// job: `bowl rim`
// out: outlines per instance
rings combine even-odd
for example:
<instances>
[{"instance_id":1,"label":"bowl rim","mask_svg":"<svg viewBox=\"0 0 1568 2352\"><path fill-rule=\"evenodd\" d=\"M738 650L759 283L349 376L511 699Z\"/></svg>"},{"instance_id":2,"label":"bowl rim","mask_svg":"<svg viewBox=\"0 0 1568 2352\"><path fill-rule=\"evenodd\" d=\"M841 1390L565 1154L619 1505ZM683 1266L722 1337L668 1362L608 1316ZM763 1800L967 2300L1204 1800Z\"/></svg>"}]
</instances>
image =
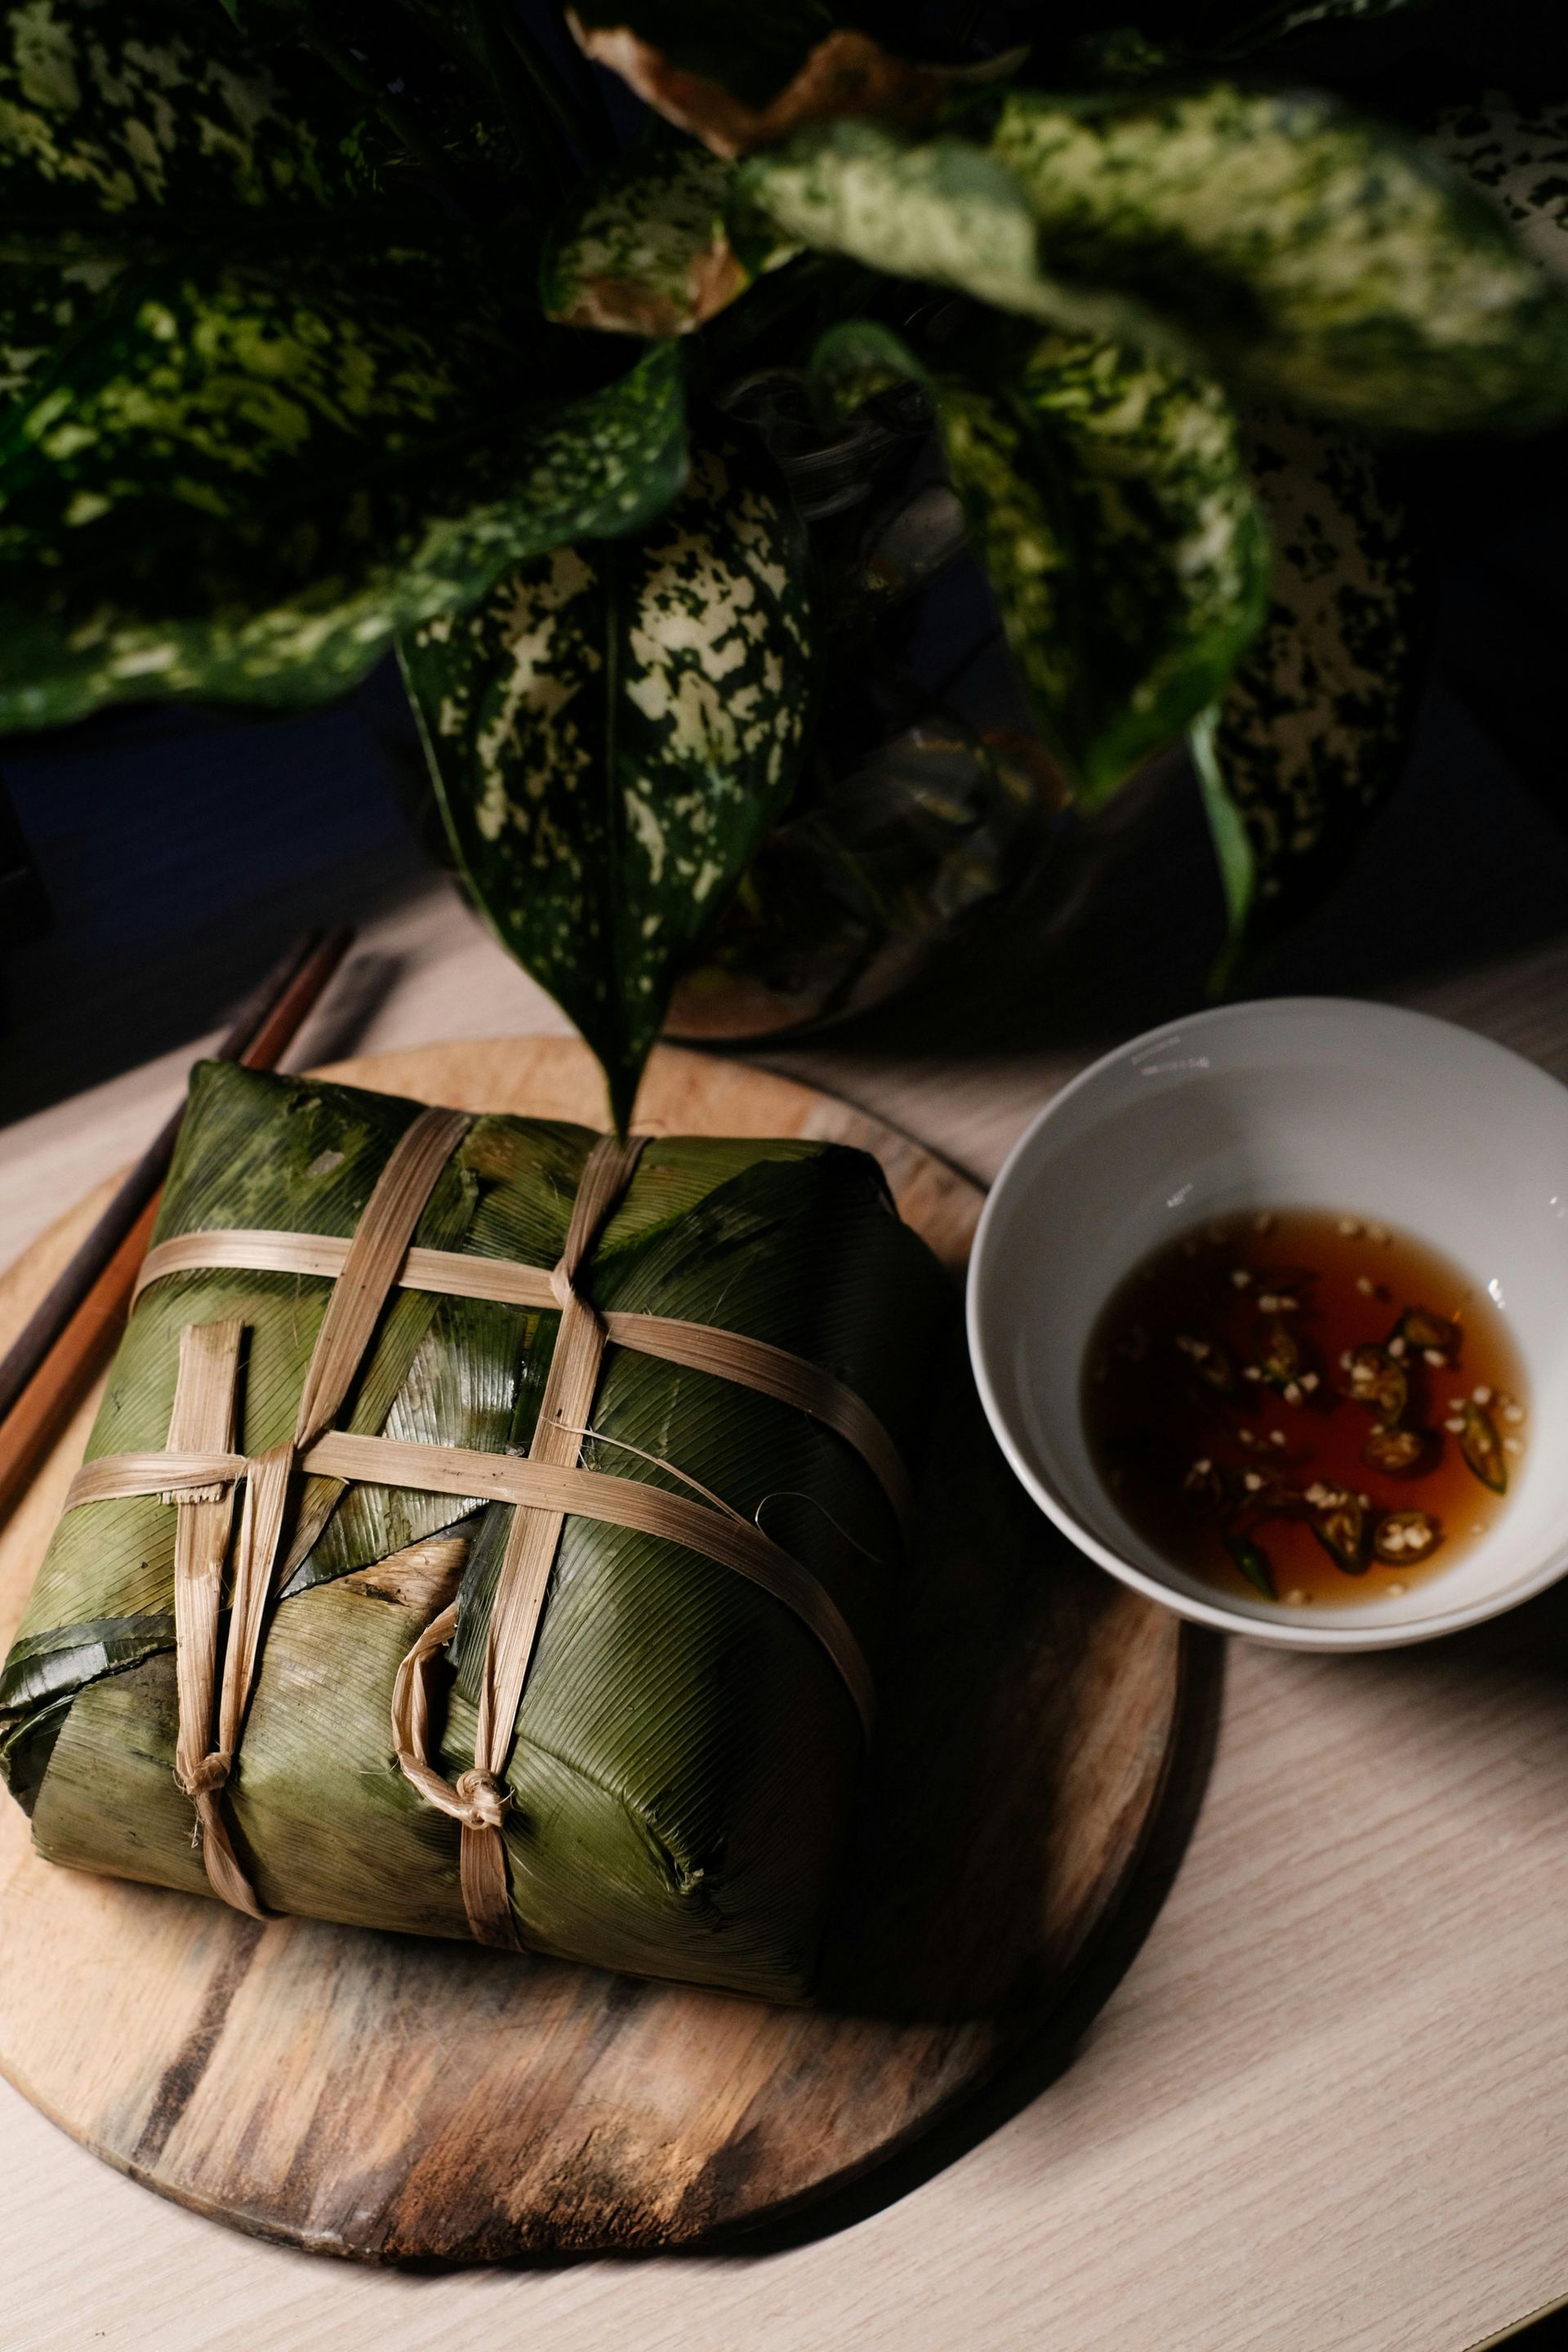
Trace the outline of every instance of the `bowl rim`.
<instances>
[{"instance_id":1,"label":"bowl rim","mask_svg":"<svg viewBox=\"0 0 1568 2352\"><path fill-rule=\"evenodd\" d=\"M981 1295L987 1277L989 1249L1001 1210L1037 1136L1070 1100L1103 1081L1111 1070L1175 1035L1249 1020L1305 1013L1447 1033L1511 1066L1518 1079L1568 1093L1552 1074L1510 1046L1439 1015L1375 999L1295 994L1242 1000L1170 1019L1114 1045L1073 1076L1036 1112L1004 1159L977 1221L965 1287L965 1329L971 1365L989 1426L1011 1468L1029 1496L1071 1542L1120 1580L1188 1620L1269 1646L1308 1651L1358 1653L1413 1645L1482 1622L1522 1604L1568 1575L1568 1536L1541 1564L1501 1589L1458 1606L1400 1622L1332 1627L1290 1620L1257 1619L1217 1601L1198 1600L1131 1561L1094 1534L1047 1485L1015 1436L991 1371L988 1348L981 1330Z\"/></svg>"}]
</instances>

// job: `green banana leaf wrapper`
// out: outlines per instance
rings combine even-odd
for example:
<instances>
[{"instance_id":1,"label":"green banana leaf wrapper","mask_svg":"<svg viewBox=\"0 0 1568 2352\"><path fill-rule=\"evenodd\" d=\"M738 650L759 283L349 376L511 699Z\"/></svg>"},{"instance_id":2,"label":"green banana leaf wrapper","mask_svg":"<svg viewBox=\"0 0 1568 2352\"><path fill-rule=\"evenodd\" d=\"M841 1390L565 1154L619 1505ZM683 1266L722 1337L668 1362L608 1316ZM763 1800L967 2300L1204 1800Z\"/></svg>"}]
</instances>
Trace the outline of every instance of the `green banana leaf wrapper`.
<instances>
[{"instance_id":1,"label":"green banana leaf wrapper","mask_svg":"<svg viewBox=\"0 0 1568 2352\"><path fill-rule=\"evenodd\" d=\"M807 1997L865 1736L830 1658L790 1610L746 1579L669 1541L574 1516L565 1524L506 1776L513 1796L504 1830L514 1915L527 1947L586 1962L785 2000ZM389 1720L395 1673L425 1624L458 1595L437 1761L449 1780L473 1763L478 1676L510 1507L363 1484L348 1487L274 1606L226 1807L268 1908L379 1928L465 1938L457 1824L422 1801L395 1763ZM656 1138L596 1244L583 1286L595 1305L724 1326L809 1358L859 1392L911 1462L952 1301L937 1262L894 1212L880 1170L866 1154L820 1142ZM149 1496L86 1504L65 1515L46 1556L0 1681L0 1766L50 1861L200 1894L209 1892L188 1801L175 1784L174 1505ZM734 1383L610 1345L605 1357L584 1465L687 1493L669 1464L751 1517L823 1581L872 1658L905 1572L895 1515L875 1477L846 1441L805 1414ZM153 1238L227 1226L352 1236L383 1165L421 1106L405 1099L209 1063L199 1066ZM526 1451L560 1318L554 1312L400 1290L388 1306L338 1426L428 1444ZM250 1455L287 1441L331 1284L320 1277L210 1269L160 1279L142 1295L113 1366L87 1458L166 1445L182 1326L232 1318L244 1324L239 1444ZM438 1179L414 1237L420 1245L550 1268L559 1259L592 1132L563 1122L479 1117Z\"/></svg>"}]
</instances>

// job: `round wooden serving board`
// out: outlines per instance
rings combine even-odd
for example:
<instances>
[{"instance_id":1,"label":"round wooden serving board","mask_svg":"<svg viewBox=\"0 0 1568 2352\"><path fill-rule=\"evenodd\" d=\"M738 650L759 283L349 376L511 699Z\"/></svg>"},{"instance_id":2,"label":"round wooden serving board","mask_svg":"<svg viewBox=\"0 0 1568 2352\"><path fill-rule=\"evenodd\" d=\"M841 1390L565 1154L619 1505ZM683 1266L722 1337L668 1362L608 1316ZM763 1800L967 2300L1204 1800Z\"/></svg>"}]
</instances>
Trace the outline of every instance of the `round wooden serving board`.
<instances>
[{"instance_id":1,"label":"round wooden serving board","mask_svg":"<svg viewBox=\"0 0 1568 2352\"><path fill-rule=\"evenodd\" d=\"M1069 1989L1081 2004L1085 1969L1130 1885L1159 1801L1178 1725L1183 1646L1178 1621L1108 1580L1058 1538L1024 1496L991 1444L958 1344L943 1377L952 1443L924 1494L908 1613L884 1671L879 1731L816 2007L790 2010L465 1947L284 1919L260 1926L214 1903L54 1868L35 1855L22 1812L0 1795L0 2067L28 2098L96 2154L174 2199L259 2235L362 2259L493 2259L554 2252L666 2248L776 2218L898 2152L1041 2037ZM907 1217L955 1271L963 1265L982 1198L974 1185L906 1139L847 1107L772 1075L668 1048L656 1053L638 1109L647 1129L837 1139L878 1154ZM538 1039L434 1046L345 1063L328 1075L430 1100L600 1123L603 1097L596 1068L574 1041ZM89 1400L0 1538L0 1650L10 1634L85 1442ZM0 1284L0 1345L20 1322L98 1210L100 1193L44 1235Z\"/></svg>"}]
</instances>

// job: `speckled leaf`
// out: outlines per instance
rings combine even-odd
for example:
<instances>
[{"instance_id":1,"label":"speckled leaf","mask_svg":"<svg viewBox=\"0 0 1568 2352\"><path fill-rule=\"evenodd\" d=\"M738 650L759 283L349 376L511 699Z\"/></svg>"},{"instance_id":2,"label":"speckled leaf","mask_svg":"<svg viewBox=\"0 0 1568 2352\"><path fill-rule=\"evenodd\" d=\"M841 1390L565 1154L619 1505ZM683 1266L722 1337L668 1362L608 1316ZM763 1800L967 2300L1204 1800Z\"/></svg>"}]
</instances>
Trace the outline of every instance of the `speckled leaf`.
<instances>
[{"instance_id":1,"label":"speckled leaf","mask_svg":"<svg viewBox=\"0 0 1568 2352\"><path fill-rule=\"evenodd\" d=\"M58 343L87 324L100 308L104 295L122 273L124 261L97 251L89 240L51 239L41 242L10 236L0 238L0 412L31 387L50 365Z\"/></svg>"},{"instance_id":2,"label":"speckled leaf","mask_svg":"<svg viewBox=\"0 0 1568 2352\"><path fill-rule=\"evenodd\" d=\"M674 354L656 351L608 388L565 398L570 341L535 330L531 371L488 316L483 289L446 260L438 290L426 257L414 251L317 293L226 269L205 280L134 278L0 430L0 726L53 724L123 696L199 694L296 706L342 691L379 656L394 632L480 594L505 568L568 540L638 529L673 496L682 475L682 390Z\"/></svg>"},{"instance_id":3,"label":"speckled leaf","mask_svg":"<svg viewBox=\"0 0 1568 2352\"><path fill-rule=\"evenodd\" d=\"M1033 315L1078 331L1113 335L1133 332L1176 346L1149 309L1103 289L1069 285L1042 268L1038 226L1027 195L1016 178L971 141L948 135L915 145L876 124L847 121L804 131L783 146L749 158L737 177L737 198L805 246L845 255L870 268L952 288L1009 310Z\"/></svg>"},{"instance_id":4,"label":"speckled leaf","mask_svg":"<svg viewBox=\"0 0 1568 2352\"><path fill-rule=\"evenodd\" d=\"M860 30L837 25L818 0L762 0L762 5L736 6L733 0L579 0L567 20L585 54L620 74L644 101L676 125L699 136L718 153L733 158L778 141L807 123L846 117L876 118L912 127L928 120L942 107L953 79L949 72L897 58Z\"/></svg>"},{"instance_id":5,"label":"speckled leaf","mask_svg":"<svg viewBox=\"0 0 1568 2352\"><path fill-rule=\"evenodd\" d=\"M405 665L454 842L481 906L499 936L570 1013L605 1066L615 1118L624 1124L676 973L710 929L794 781L809 698L809 620L799 527L760 463L726 442L696 454L689 489L653 531L611 547L566 549L508 575L476 611L433 622L404 644Z\"/></svg>"},{"instance_id":6,"label":"speckled leaf","mask_svg":"<svg viewBox=\"0 0 1568 2352\"><path fill-rule=\"evenodd\" d=\"M1304 32L1319 33L1356 21L1372 21L1426 6L1430 0L1276 0L1276 4L1260 9L1226 10L1233 17L1231 24L1215 26L1212 11L1205 19L1201 53L1214 58L1249 57Z\"/></svg>"},{"instance_id":7,"label":"speckled leaf","mask_svg":"<svg viewBox=\"0 0 1568 2352\"><path fill-rule=\"evenodd\" d=\"M1546 422L1568 406L1568 305L1516 246L1489 206L1414 140L1316 94L1245 90L1223 85L1206 89L1071 104L1016 89L1004 99L989 152L1027 194L1054 269L1061 276L1119 288L1199 340L1221 369L1268 395L1340 419L1384 427L1436 430Z\"/></svg>"},{"instance_id":8,"label":"speckled leaf","mask_svg":"<svg viewBox=\"0 0 1568 2352\"><path fill-rule=\"evenodd\" d=\"M26 727L68 719L119 696L194 694L299 704L341 691L375 660L394 629L479 593L505 565L572 536L639 526L680 478L679 388L668 372L644 370L602 391L563 339L520 322L510 279L524 260L513 225L503 256L489 228L471 229L418 190L397 198L383 171L398 146L374 99L300 42L301 12L241 11L269 40L245 40L220 6L154 0L22 0L0 25L0 383L13 403L0 427L0 725ZM334 5L331 29L348 38L348 16Z\"/></svg>"},{"instance_id":9,"label":"speckled leaf","mask_svg":"<svg viewBox=\"0 0 1568 2352\"><path fill-rule=\"evenodd\" d=\"M197 514L237 522L297 471L327 478L364 444L390 461L468 420L465 379L475 373L510 389L521 374L519 356L487 303L475 318L468 306L480 290L473 270L454 300L432 286L440 256L411 246L350 270L313 271L302 284L226 266L137 273L60 352L33 397L0 424L0 555L36 537L47 562L48 545L161 495Z\"/></svg>"},{"instance_id":10,"label":"speckled leaf","mask_svg":"<svg viewBox=\"0 0 1568 2352\"><path fill-rule=\"evenodd\" d=\"M1243 950L1264 946L1339 877L1405 765L1419 676L1426 606L1405 518L1374 453L1356 436L1273 415L1249 422L1244 434L1248 463L1270 520L1275 561L1267 620L1221 704L1215 722L1195 743L1226 885L1232 935L1222 975Z\"/></svg>"},{"instance_id":11,"label":"speckled leaf","mask_svg":"<svg viewBox=\"0 0 1568 2352\"><path fill-rule=\"evenodd\" d=\"M997 596L1015 659L1047 740L1086 800L1102 798L1152 751L1180 733L1221 688L1262 617L1268 567L1268 537L1238 453L1231 410L1214 383L1115 345L1051 334L1025 348L995 390L943 383L941 425L952 471Z\"/></svg>"},{"instance_id":12,"label":"speckled leaf","mask_svg":"<svg viewBox=\"0 0 1568 2352\"><path fill-rule=\"evenodd\" d=\"M876 320L858 318L837 321L816 340L808 362L807 390L813 409L824 425L843 423L868 400L901 383L929 384L928 370L905 341Z\"/></svg>"},{"instance_id":13,"label":"speckled leaf","mask_svg":"<svg viewBox=\"0 0 1568 2352\"><path fill-rule=\"evenodd\" d=\"M1356 22L1371 22L1427 6L1431 0L1274 0L1261 8L1244 0L1207 0L1207 4L1186 11L1188 28L1181 34L1164 23L1154 37L1133 24L1079 35L1070 47L1075 83L1083 87L1190 80L1240 63L1262 58L1267 52L1291 44L1298 35L1317 36L1334 33Z\"/></svg>"},{"instance_id":14,"label":"speckled leaf","mask_svg":"<svg viewBox=\"0 0 1568 2352\"><path fill-rule=\"evenodd\" d=\"M1568 278L1568 100L1551 101L1535 108L1520 106L1501 93L1490 92L1476 106L1450 110L1440 118L1432 143L1436 152L1481 191L1510 223L1519 243L1548 273Z\"/></svg>"},{"instance_id":15,"label":"speckled leaf","mask_svg":"<svg viewBox=\"0 0 1568 2352\"><path fill-rule=\"evenodd\" d=\"M652 142L607 168L571 202L548 241L542 274L542 297L546 315L566 325L603 328L659 338L684 334L705 322L742 291L751 275L731 245L726 220L733 168L701 145L673 136Z\"/></svg>"},{"instance_id":16,"label":"speckled leaf","mask_svg":"<svg viewBox=\"0 0 1568 2352\"><path fill-rule=\"evenodd\" d=\"M373 102L300 44L298 10L254 10L272 44L242 41L220 7L166 0L26 0L0 13L0 392L14 395L47 369L61 344L90 326L104 294L129 268L190 267L218 253L227 261L313 268L322 255L377 255L412 218L438 236L441 218L426 194L395 204L383 183L386 127L373 125Z\"/></svg>"},{"instance_id":17,"label":"speckled leaf","mask_svg":"<svg viewBox=\"0 0 1568 2352\"><path fill-rule=\"evenodd\" d=\"M291 78L298 59L309 53L357 94L364 108L363 151L365 168L384 192L412 171L426 196L438 186L443 200L467 209L510 203L540 194L541 175L529 168L541 154L538 116L513 103L518 83L531 87L520 54L505 35L516 14L506 0L218 0L251 44Z\"/></svg>"},{"instance_id":18,"label":"speckled leaf","mask_svg":"<svg viewBox=\"0 0 1568 2352\"><path fill-rule=\"evenodd\" d=\"M285 90L273 69L247 49L217 5L195 13L164 0L21 0L0 19L0 217L12 223L101 214L132 225L148 214L174 215L186 232L210 233L216 212L320 207L359 185L363 105L317 62L296 50Z\"/></svg>"}]
</instances>

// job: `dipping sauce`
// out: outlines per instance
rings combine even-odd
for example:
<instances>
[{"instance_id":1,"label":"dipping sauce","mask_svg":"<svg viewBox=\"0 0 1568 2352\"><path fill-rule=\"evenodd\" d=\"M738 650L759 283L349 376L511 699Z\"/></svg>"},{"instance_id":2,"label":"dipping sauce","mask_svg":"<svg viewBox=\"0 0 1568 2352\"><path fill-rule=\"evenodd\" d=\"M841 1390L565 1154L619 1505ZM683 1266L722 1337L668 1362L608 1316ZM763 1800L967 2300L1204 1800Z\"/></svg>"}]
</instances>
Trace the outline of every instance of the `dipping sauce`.
<instances>
[{"instance_id":1,"label":"dipping sauce","mask_svg":"<svg viewBox=\"0 0 1568 2352\"><path fill-rule=\"evenodd\" d=\"M1163 1244L1118 1286L1097 1321L1084 1366L1083 1418L1093 1461L1121 1512L1154 1549L1227 1598L1261 1596L1290 1608L1394 1596L1458 1557L1493 1525L1521 1467L1529 1424L1522 1369L1505 1320L1483 1286L1423 1242L1379 1223L1326 1210L1280 1209L1195 1226Z\"/></svg>"}]
</instances>

